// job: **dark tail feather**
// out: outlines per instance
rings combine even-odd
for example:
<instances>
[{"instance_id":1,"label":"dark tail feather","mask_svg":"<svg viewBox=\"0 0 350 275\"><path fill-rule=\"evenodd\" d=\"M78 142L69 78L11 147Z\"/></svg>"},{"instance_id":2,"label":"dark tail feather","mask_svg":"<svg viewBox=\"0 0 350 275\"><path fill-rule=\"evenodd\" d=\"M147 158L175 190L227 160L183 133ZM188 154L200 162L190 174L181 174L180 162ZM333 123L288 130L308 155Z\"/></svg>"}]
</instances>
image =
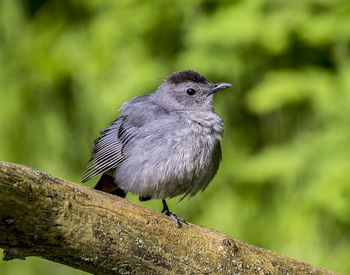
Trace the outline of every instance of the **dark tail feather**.
<instances>
[{"instance_id":1,"label":"dark tail feather","mask_svg":"<svg viewBox=\"0 0 350 275\"><path fill-rule=\"evenodd\" d=\"M111 176L105 173L101 176L101 177L97 183L94 187L94 189L99 190L116 195L120 197L124 198L126 197L126 193L120 188L118 186L114 181L114 178Z\"/></svg>"}]
</instances>

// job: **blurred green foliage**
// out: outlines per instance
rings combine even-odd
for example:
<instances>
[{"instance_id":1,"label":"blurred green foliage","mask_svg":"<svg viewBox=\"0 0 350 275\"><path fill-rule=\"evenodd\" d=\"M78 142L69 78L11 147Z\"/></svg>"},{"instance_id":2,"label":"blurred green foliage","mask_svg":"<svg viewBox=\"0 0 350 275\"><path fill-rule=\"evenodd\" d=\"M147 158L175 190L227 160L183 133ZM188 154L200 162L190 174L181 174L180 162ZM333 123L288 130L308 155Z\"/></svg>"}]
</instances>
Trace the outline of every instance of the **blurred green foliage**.
<instances>
[{"instance_id":1,"label":"blurred green foliage","mask_svg":"<svg viewBox=\"0 0 350 275\"><path fill-rule=\"evenodd\" d=\"M205 74L211 81L226 81L234 84L234 88L216 95L216 110L224 119L223 162L216 178L206 191L180 203L175 198L169 202L173 211L191 222L216 229L234 237L337 272L350 273L350 68L350 2L346 0L285 0L217 1L210 0L172 1L92 1L72 0L68 1L36 0L9 1L0 0L0 160L21 163L78 182L88 159L93 140L103 128L118 116L118 109L123 102L135 96L152 91L173 71L191 68ZM53 270L55 264L36 259L0 263L1 274L47 274ZM81 272L58 265L60 274L77 274ZM159 200L144 204L159 210L161 206Z\"/></svg>"}]
</instances>

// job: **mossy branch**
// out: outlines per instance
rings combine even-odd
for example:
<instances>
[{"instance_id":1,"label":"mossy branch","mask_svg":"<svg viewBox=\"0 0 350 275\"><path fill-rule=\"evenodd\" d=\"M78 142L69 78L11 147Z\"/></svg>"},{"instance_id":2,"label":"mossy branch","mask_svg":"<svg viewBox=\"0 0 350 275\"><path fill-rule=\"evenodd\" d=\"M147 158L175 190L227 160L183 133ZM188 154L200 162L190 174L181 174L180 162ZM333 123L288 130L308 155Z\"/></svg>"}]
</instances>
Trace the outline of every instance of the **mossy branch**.
<instances>
[{"instance_id":1,"label":"mossy branch","mask_svg":"<svg viewBox=\"0 0 350 275\"><path fill-rule=\"evenodd\" d=\"M216 231L191 224L185 224L177 229L172 219L160 213L127 200L52 176L18 164L0 162L0 247L5 249L4 260L34 256L38 256L95 274L207 274L211 273L236 274L335 274L330 272L242 242Z\"/></svg>"}]
</instances>

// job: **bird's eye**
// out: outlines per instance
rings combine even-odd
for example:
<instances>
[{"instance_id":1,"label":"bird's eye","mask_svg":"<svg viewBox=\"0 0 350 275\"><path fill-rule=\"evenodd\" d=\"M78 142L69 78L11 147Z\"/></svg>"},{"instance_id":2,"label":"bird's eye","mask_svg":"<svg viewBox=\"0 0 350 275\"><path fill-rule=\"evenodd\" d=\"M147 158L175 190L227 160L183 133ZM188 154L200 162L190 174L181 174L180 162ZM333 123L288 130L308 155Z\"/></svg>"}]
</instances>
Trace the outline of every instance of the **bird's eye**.
<instances>
[{"instance_id":1,"label":"bird's eye","mask_svg":"<svg viewBox=\"0 0 350 275\"><path fill-rule=\"evenodd\" d=\"M188 90L186 91L188 95L192 95L191 96L195 94L196 92L197 91L191 88L188 88L190 89L186 89Z\"/></svg>"}]
</instances>

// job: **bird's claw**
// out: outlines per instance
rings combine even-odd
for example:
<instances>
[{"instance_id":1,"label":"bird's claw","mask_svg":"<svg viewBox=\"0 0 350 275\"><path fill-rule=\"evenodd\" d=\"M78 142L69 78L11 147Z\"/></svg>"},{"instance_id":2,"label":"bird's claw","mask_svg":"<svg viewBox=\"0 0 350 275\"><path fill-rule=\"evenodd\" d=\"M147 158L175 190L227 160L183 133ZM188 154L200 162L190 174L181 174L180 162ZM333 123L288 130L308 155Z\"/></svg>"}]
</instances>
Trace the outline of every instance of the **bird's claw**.
<instances>
[{"instance_id":1,"label":"bird's claw","mask_svg":"<svg viewBox=\"0 0 350 275\"><path fill-rule=\"evenodd\" d=\"M181 222L187 224L186 220L180 217L179 217L172 213L168 210L163 210L162 213L172 218L172 219L175 223L177 228L180 228L181 227L181 223L178 222Z\"/></svg>"}]
</instances>

